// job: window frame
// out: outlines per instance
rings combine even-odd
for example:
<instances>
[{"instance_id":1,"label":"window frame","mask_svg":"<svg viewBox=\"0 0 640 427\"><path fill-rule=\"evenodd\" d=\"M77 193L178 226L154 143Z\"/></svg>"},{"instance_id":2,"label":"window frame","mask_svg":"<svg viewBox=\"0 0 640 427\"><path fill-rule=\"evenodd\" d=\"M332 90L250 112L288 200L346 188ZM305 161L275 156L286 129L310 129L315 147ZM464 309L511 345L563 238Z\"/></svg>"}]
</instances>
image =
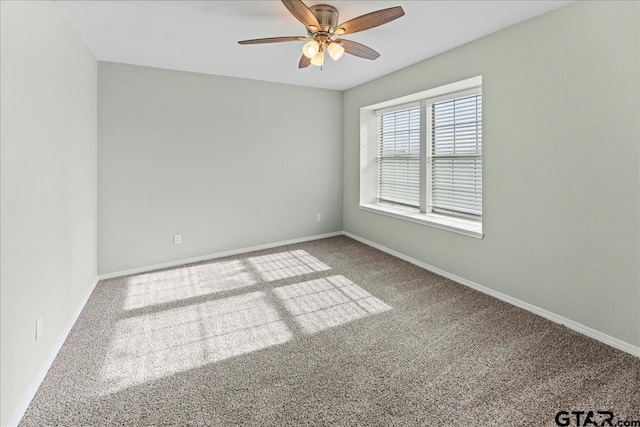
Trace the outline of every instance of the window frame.
<instances>
[{"instance_id":1,"label":"window frame","mask_svg":"<svg viewBox=\"0 0 640 427\"><path fill-rule=\"evenodd\" d=\"M431 179L432 174L431 157L432 142L431 137L431 121L428 117L432 105L437 102L482 93L482 75L472 78L368 106L360 108L360 210L367 211L409 221L482 239L484 235L482 229L482 208L480 218L468 215L434 212L432 208ZM378 199L379 191L379 182L376 175L379 171L379 159L374 155L379 151L378 118L380 114L405 108L412 104L420 104L420 209L382 202ZM479 160L483 159L482 149Z\"/></svg>"}]
</instances>

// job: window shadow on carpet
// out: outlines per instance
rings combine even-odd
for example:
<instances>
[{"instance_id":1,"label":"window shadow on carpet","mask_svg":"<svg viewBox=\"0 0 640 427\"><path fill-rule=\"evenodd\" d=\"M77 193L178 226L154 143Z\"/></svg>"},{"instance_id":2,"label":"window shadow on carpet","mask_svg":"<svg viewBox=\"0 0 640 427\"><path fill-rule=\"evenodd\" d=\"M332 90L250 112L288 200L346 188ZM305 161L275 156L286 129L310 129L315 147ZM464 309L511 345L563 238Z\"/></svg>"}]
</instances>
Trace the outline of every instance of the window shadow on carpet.
<instances>
[{"instance_id":1,"label":"window shadow on carpet","mask_svg":"<svg viewBox=\"0 0 640 427\"><path fill-rule=\"evenodd\" d=\"M266 255L185 267L133 276L126 278L122 314L113 327L113 333L100 374L102 394L114 393L126 388L226 359L288 342L299 336L312 334L391 310L391 307L342 275L330 275L332 269L302 249ZM311 275L323 277L298 282L300 276ZM285 279L297 281L288 285L270 284Z\"/></svg>"}]
</instances>

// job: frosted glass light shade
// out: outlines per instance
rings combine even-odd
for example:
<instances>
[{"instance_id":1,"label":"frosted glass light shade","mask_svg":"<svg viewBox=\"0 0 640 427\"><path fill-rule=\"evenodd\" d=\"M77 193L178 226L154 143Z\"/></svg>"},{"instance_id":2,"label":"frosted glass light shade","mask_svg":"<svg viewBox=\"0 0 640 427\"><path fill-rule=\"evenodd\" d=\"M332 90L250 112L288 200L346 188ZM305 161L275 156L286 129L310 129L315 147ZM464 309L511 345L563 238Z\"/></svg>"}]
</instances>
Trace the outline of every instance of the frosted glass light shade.
<instances>
[{"instance_id":1,"label":"frosted glass light shade","mask_svg":"<svg viewBox=\"0 0 640 427\"><path fill-rule=\"evenodd\" d=\"M324 53L321 49L310 61L312 65L321 66L323 65L324 61Z\"/></svg>"},{"instance_id":2,"label":"frosted glass light shade","mask_svg":"<svg viewBox=\"0 0 640 427\"><path fill-rule=\"evenodd\" d=\"M302 49L304 55L308 58L312 59L318 53L319 49L319 44L315 40L311 40L304 45Z\"/></svg>"},{"instance_id":3,"label":"frosted glass light shade","mask_svg":"<svg viewBox=\"0 0 640 427\"><path fill-rule=\"evenodd\" d=\"M329 54L334 61L338 61L343 55L345 50L344 47L339 44L340 43L330 43L327 49L329 53Z\"/></svg>"}]
</instances>

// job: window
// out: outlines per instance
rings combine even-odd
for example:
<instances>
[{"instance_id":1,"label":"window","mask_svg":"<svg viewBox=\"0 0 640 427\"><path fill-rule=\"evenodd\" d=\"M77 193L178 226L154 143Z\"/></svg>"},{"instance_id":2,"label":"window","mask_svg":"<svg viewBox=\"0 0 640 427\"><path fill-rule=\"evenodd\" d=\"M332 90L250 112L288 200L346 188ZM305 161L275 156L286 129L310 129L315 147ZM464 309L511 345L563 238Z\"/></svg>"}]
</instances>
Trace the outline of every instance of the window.
<instances>
[{"instance_id":1,"label":"window","mask_svg":"<svg viewBox=\"0 0 640 427\"><path fill-rule=\"evenodd\" d=\"M481 76L361 109L361 174L360 205L362 209L467 234L476 237L482 237L482 99Z\"/></svg>"},{"instance_id":2,"label":"window","mask_svg":"<svg viewBox=\"0 0 640 427\"><path fill-rule=\"evenodd\" d=\"M415 208L419 208L420 204L420 110L419 106L415 106L379 114L379 201L387 202Z\"/></svg>"},{"instance_id":3,"label":"window","mask_svg":"<svg viewBox=\"0 0 640 427\"><path fill-rule=\"evenodd\" d=\"M468 96L459 97L435 103L429 106L430 112L429 116L431 131L429 136L430 144L431 188L432 199L431 203L432 211L447 214L467 215L480 220L482 211L482 93Z\"/></svg>"}]
</instances>

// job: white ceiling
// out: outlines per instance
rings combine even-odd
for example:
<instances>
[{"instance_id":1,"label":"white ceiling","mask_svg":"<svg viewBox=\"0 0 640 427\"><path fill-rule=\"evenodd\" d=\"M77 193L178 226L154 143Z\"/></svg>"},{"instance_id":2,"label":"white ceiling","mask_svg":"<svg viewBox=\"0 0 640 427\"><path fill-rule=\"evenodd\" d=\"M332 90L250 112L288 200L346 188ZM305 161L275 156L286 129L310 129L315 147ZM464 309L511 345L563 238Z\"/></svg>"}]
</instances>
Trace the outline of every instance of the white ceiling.
<instances>
[{"instance_id":1,"label":"white ceiling","mask_svg":"<svg viewBox=\"0 0 640 427\"><path fill-rule=\"evenodd\" d=\"M313 66L301 70L297 68L303 42L254 45L238 45L238 40L268 37L306 35L305 27L293 17L279 1L107 1L80 1L58 0L60 6L98 60L220 75L338 90L348 89L569 3L571 1L401 1L306 1L307 5L328 3L338 8L341 22L376 10L400 5L407 15L385 25L344 37L367 45L380 53L381 57L373 62L346 54L338 63L328 59L323 70Z\"/></svg>"}]
</instances>

